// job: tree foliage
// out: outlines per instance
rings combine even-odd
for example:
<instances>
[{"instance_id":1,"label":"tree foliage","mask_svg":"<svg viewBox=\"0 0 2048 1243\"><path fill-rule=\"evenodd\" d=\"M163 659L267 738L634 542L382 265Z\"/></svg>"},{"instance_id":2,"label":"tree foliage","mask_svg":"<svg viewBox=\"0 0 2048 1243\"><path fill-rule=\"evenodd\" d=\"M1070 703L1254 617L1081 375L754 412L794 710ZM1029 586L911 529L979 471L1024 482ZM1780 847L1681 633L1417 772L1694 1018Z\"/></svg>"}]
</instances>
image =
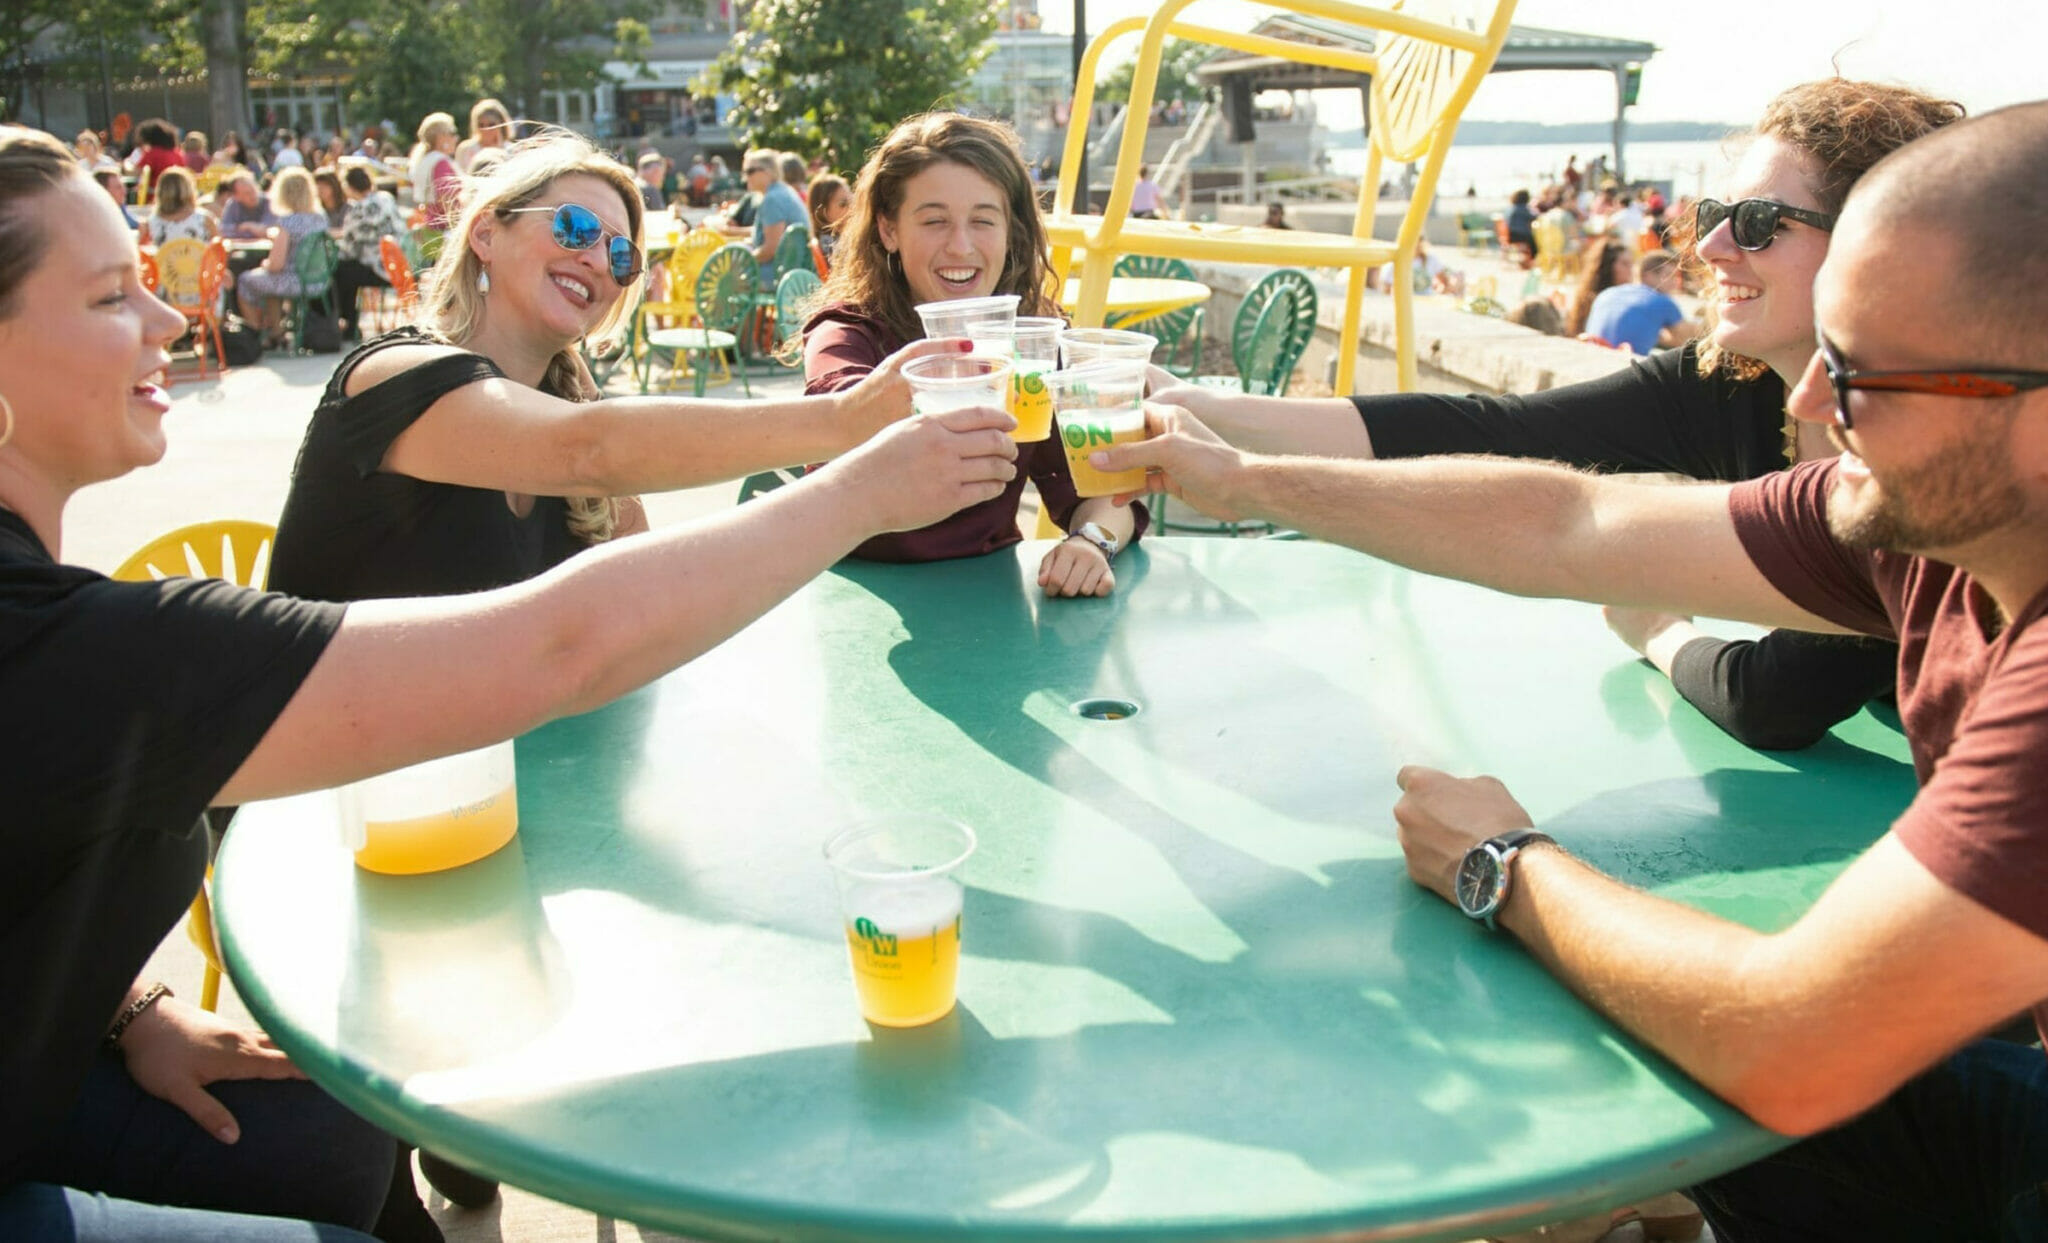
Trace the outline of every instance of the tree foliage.
<instances>
[{"instance_id":1,"label":"tree foliage","mask_svg":"<svg viewBox=\"0 0 2048 1243\"><path fill-rule=\"evenodd\" d=\"M729 122L751 145L825 155L835 166L854 167L903 117L952 104L990 48L1000 3L993 0L864 0L757 0L748 13L746 31L706 71L703 88L733 95L736 105Z\"/></svg>"},{"instance_id":2,"label":"tree foliage","mask_svg":"<svg viewBox=\"0 0 2048 1243\"><path fill-rule=\"evenodd\" d=\"M1203 97L1206 89L1195 82L1192 71L1215 50L1211 45L1177 38L1168 38L1163 42L1154 99L1161 102L1176 99L1192 102ZM1098 85L1097 100L1123 104L1129 100L1136 70L1136 54L1131 59L1118 66Z\"/></svg>"}]
</instances>

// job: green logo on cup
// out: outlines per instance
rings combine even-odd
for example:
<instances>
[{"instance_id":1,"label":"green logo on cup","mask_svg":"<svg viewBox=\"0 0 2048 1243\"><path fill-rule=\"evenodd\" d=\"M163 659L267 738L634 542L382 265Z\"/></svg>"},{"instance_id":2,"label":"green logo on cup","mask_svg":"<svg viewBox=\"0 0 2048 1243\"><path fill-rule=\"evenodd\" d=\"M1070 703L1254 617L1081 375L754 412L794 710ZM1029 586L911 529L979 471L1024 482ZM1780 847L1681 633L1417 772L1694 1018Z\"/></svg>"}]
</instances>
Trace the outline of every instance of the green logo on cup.
<instances>
[{"instance_id":1,"label":"green logo on cup","mask_svg":"<svg viewBox=\"0 0 2048 1243\"><path fill-rule=\"evenodd\" d=\"M854 929L857 936L868 943L869 954L879 957L895 957L897 953L897 937L893 934L881 933L873 922L864 916L855 921Z\"/></svg>"},{"instance_id":2,"label":"green logo on cup","mask_svg":"<svg viewBox=\"0 0 2048 1243\"><path fill-rule=\"evenodd\" d=\"M1068 448L1079 451L1094 445L1111 446L1115 443L1112 431L1106 424L1098 423L1062 424L1062 436Z\"/></svg>"}]
</instances>

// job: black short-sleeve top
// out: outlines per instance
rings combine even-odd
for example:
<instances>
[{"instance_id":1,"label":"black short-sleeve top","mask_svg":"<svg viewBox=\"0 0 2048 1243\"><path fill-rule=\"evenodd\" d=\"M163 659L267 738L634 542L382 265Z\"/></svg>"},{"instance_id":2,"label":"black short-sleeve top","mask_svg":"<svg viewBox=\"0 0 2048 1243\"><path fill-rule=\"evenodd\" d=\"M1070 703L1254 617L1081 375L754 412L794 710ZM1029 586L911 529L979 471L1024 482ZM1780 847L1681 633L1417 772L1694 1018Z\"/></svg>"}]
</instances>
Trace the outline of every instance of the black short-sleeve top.
<instances>
[{"instance_id":1,"label":"black short-sleeve top","mask_svg":"<svg viewBox=\"0 0 2048 1243\"><path fill-rule=\"evenodd\" d=\"M337 368L306 431L296 462L273 553L268 585L275 590L313 599L343 600L460 594L497 588L536 576L587 547L567 527L567 502L561 497L538 497L526 514L513 514L504 491L425 481L381 468L390 445L440 398L466 385L505 376L490 359L469 352L443 356L421 364L350 397L344 388L355 367L374 352L395 346L437 343L416 328L406 327L367 342Z\"/></svg>"},{"instance_id":2,"label":"black short-sleeve top","mask_svg":"<svg viewBox=\"0 0 2048 1243\"><path fill-rule=\"evenodd\" d=\"M242 589L217 580L177 578L151 583L114 582L94 572L56 563L20 517L0 509L0 806L0 962L6 963L7 1022L0 1044L0 1188L18 1179L24 1159L66 1113L128 985L195 895L206 865L207 844L200 814L250 754L311 670L342 620L343 608Z\"/></svg>"}]
</instances>

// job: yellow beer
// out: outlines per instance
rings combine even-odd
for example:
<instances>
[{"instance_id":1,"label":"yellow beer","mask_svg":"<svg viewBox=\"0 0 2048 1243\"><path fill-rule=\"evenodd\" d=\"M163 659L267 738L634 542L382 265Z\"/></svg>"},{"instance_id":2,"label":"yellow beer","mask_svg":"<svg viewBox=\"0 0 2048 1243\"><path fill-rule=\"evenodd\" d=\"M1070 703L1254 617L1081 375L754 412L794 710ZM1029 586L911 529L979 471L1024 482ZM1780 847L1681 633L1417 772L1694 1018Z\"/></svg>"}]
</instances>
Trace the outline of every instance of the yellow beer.
<instances>
[{"instance_id":1,"label":"yellow beer","mask_svg":"<svg viewBox=\"0 0 2048 1243\"><path fill-rule=\"evenodd\" d=\"M1045 440L1051 435L1053 416L1052 396L1043 379L1043 373L1051 368L1051 361L1019 358L1014 361L1010 384L1008 413L1018 422L1011 438L1020 444Z\"/></svg>"},{"instance_id":2,"label":"yellow beer","mask_svg":"<svg viewBox=\"0 0 2048 1243\"><path fill-rule=\"evenodd\" d=\"M491 854L511 840L518 827L516 789L509 784L497 793L463 806L411 818L364 821L364 845L355 852L356 864L370 871L391 874L417 874L460 866Z\"/></svg>"},{"instance_id":3,"label":"yellow beer","mask_svg":"<svg viewBox=\"0 0 2048 1243\"><path fill-rule=\"evenodd\" d=\"M953 1008L956 996L962 904L962 888L950 879L856 885L845 895L846 934L861 1011L868 1021L885 1026L908 1027L935 1021Z\"/></svg>"},{"instance_id":4,"label":"yellow beer","mask_svg":"<svg viewBox=\"0 0 2048 1243\"><path fill-rule=\"evenodd\" d=\"M1061 436L1070 472L1078 495L1082 497L1095 497L1144 491L1146 471L1142 468L1113 472L1098 471L1088 461L1089 455L1114 445L1145 440L1145 415L1141 405L1124 408L1073 408L1062 411L1059 419Z\"/></svg>"}]
</instances>

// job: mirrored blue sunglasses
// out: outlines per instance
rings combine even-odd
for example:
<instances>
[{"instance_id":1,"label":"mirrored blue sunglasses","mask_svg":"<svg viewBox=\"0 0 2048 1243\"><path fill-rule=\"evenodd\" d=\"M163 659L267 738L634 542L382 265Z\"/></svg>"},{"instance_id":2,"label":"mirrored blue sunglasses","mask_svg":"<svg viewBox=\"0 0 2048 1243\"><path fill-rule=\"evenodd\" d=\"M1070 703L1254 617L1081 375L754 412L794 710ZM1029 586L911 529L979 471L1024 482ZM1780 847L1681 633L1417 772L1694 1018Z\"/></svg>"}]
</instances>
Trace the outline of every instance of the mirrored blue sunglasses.
<instances>
[{"instance_id":1,"label":"mirrored blue sunglasses","mask_svg":"<svg viewBox=\"0 0 2048 1243\"><path fill-rule=\"evenodd\" d=\"M630 239L607 228L594 212L578 204L569 203L553 207L529 207L509 209L505 214L551 213L552 240L568 251L584 251L608 239L606 252L610 273L617 284L623 287L632 283L643 271L642 257L639 247Z\"/></svg>"}]
</instances>

